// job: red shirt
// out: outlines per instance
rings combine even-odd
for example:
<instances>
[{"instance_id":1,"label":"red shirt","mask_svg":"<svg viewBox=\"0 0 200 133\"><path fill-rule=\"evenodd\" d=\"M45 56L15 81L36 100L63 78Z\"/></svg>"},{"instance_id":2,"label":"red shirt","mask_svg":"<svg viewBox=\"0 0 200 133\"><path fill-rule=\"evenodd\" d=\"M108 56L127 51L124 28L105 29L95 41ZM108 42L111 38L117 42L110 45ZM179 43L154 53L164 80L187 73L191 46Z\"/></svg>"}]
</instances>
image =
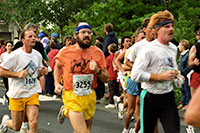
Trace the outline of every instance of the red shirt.
<instances>
[{"instance_id":1,"label":"red shirt","mask_svg":"<svg viewBox=\"0 0 200 133\"><path fill-rule=\"evenodd\" d=\"M106 62L107 70L109 74L109 80L116 80L117 78L117 72L115 71L114 70L113 64L114 54L109 55L106 59Z\"/></svg>"},{"instance_id":2,"label":"red shirt","mask_svg":"<svg viewBox=\"0 0 200 133\"><path fill-rule=\"evenodd\" d=\"M55 63L55 58L54 58L57 54L59 51L60 50L55 49L51 49L49 53L48 54L49 61L49 65L53 71Z\"/></svg>"}]
</instances>

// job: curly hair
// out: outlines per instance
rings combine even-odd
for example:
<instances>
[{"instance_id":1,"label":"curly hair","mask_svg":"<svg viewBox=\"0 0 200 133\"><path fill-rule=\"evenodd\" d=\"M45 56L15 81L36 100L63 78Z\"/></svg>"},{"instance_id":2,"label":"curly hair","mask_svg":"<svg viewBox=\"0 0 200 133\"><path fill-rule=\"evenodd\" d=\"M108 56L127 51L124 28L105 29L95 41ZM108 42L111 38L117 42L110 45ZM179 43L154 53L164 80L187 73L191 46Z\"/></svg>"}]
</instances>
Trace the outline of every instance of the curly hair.
<instances>
[{"instance_id":1,"label":"curly hair","mask_svg":"<svg viewBox=\"0 0 200 133\"><path fill-rule=\"evenodd\" d=\"M167 10L163 11L160 11L151 16L150 20L149 25L151 28L155 28L153 27L165 21L169 20L173 21L171 22L174 23L174 15L173 17L172 13Z\"/></svg>"}]
</instances>

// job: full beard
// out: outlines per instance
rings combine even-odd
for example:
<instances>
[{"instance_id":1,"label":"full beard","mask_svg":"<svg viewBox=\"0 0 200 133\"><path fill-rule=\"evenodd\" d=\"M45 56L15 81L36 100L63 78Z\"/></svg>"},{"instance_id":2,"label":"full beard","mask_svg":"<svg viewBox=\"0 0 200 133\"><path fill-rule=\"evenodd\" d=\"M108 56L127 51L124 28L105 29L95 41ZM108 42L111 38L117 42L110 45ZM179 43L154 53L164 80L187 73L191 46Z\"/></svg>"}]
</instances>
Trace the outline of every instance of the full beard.
<instances>
[{"instance_id":1,"label":"full beard","mask_svg":"<svg viewBox=\"0 0 200 133\"><path fill-rule=\"evenodd\" d=\"M83 49L86 49L90 47L92 42L92 39L86 38L83 39L83 41L79 39L81 38L77 37L77 42L79 46ZM82 42L85 40L88 39L90 41L87 43Z\"/></svg>"}]
</instances>

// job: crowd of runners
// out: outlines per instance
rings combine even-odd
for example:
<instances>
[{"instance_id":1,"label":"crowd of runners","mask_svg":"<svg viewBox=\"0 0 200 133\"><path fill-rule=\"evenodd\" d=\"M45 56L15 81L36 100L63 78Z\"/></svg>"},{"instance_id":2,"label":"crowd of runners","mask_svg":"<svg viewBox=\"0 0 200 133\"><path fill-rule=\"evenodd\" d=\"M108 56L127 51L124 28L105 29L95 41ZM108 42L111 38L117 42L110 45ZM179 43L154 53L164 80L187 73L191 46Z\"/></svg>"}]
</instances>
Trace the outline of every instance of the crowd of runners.
<instances>
[{"instance_id":1,"label":"crowd of runners","mask_svg":"<svg viewBox=\"0 0 200 133\"><path fill-rule=\"evenodd\" d=\"M76 26L74 30L73 36L65 36L63 44L57 43L58 34L52 33L50 37L44 31L40 31L37 37L38 28L37 25L30 23L25 26L17 43L11 41L7 41L1 50L0 65L0 77L2 77L6 88L6 92L4 98L9 104L10 115L4 115L0 127L0 133L6 132L9 128L16 131L34 133L38 132L39 94L43 94L62 97L63 106L58 111L58 123L63 124L66 115L70 121L75 133L90 133L96 108L96 101L102 98L105 90L104 83L108 83L108 93L103 96L109 99L109 104L104 108L118 108L118 119L124 119L124 128L118 132L127 133L158 133L158 121L160 121L163 128L166 133L180 133L180 122L178 109L186 110L185 117L186 127L186 131L191 133L195 132L193 126L200 127L200 115L199 111L200 107L199 101L200 91L199 87L200 83L200 27L196 32L197 43L190 48L188 40L181 40L178 47L171 42L173 38L174 28L173 30L174 18L171 12L166 10L157 12L149 18L144 19L142 26L135 31L134 36L123 36L121 40L117 39L111 23L105 24L104 28L105 38L98 36L94 46L92 44L93 29L87 22L79 22ZM177 106L173 87L180 88L182 93L181 104ZM136 125L129 125L132 119L136 120ZM180 55L177 63L178 48Z\"/></svg>"}]
</instances>

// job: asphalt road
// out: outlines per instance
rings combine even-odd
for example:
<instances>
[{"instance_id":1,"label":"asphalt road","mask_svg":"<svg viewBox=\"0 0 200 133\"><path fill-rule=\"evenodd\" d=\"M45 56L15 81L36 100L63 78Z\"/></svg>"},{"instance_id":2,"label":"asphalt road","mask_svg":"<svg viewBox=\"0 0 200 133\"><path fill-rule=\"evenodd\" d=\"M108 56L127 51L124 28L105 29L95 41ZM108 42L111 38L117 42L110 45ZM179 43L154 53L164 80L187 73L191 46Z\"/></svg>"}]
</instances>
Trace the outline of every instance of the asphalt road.
<instances>
[{"instance_id":1,"label":"asphalt road","mask_svg":"<svg viewBox=\"0 0 200 133\"><path fill-rule=\"evenodd\" d=\"M69 120L66 117L63 124L58 124L56 119L59 109L62 104L61 100L59 99L54 99L51 97L44 96L40 97L40 105L39 109L38 128L38 132L41 133L72 133L73 131ZM117 117L117 109L105 109L104 106L108 102L104 99L100 101L100 102L97 106L96 112L94 118L92 129L92 133L121 133L123 129L124 124L124 120L119 120ZM8 106L0 104L0 117L1 119L4 114L9 114ZM183 120L183 116L184 112L178 112L180 113L181 121L181 133L186 133L185 128L185 124ZM4 93L4 88L2 84L0 84L0 95L1 99ZM159 122L159 133L164 133L162 127ZM134 122L131 122L130 127L134 127ZM16 133L15 131L9 130L8 133ZM200 133L200 129L196 129L196 133Z\"/></svg>"}]
</instances>

